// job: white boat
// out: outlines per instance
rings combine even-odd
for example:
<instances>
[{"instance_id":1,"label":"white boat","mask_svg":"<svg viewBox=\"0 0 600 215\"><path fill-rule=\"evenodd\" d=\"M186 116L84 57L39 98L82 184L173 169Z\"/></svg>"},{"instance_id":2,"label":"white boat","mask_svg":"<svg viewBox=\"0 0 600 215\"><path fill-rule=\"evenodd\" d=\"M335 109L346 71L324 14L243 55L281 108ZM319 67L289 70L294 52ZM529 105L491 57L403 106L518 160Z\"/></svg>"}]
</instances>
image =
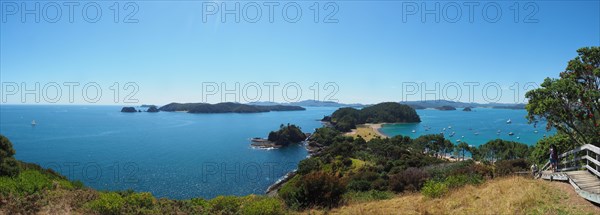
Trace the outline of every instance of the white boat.
<instances>
[{"instance_id":1,"label":"white boat","mask_svg":"<svg viewBox=\"0 0 600 215\"><path fill-rule=\"evenodd\" d=\"M511 119L509 119L505 122L508 124L511 124L512 123Z\"/></svg>"},{"instance_id":2,"label":"white boat","mask_svg":"<svg viewBox=\"0 0 600 215\"><path fill-rule=\"evenodd\" d=\"M444 131L447 129L445 128L441 129Z\"/></svg>"},{"instance_id":3,"label":"white boat","mask_svg":"<svg viewBox=\"0 0 600 215\"><path fill-rule=\"evenodd\" d=\"M507 134L511 136L515 134L513 132L509 132L509 133Z\"/></svg>"},{"instance_id":4,"label":"white boat","mask_svg":"<svg viewBox=\"0 0 600 215\"><path fill-rule=\"evenodd\" d=\"M517 137L517 139L520 139L520 137Z\"/></svg>"},{"instance_id":5,"label":"white boat","mask_svg":"<svg viewBox=\"0 0 600 215\"><path fill-rule=\"evenodd\" d=\"M461 142L461 140L459 139L455 140L458 142Z\"/></svg>"},{"instance_id":6,"label":"white boat","mask_svg":"<svg viewBox=\"0 0 600 215\"><path fill-rule=\"evenodd\" d=\"M452 126L448 126L448 129L452 129Z\"/></svg>"},{"instance_id":7,"label":"white boat","mask_svg":"<svg viewBox=\"0 0 600 215\"><path fill-rule=\"evenodd\" d=\"M410 131L413 133L416 133L416 131L414 130Z\"/></svg>"},{"instance_id":8,"label":"white boat","mask_svg":"<svg viewBox=\"0 0 600 215\"><path fill-rule=\"evenodd\" d=\"M537 134L539 132L536 130L533 132Z\"/></svg>"},{"instance_id":9,"label":"white boat","mask_svg":"<svg viewBox=\"0 0 600 215\"><path fill-rule=\"evenodd\" d=\"M36 126L36 121L34 119L31 123L32 126Z\"/></svg>"}]
</instances>

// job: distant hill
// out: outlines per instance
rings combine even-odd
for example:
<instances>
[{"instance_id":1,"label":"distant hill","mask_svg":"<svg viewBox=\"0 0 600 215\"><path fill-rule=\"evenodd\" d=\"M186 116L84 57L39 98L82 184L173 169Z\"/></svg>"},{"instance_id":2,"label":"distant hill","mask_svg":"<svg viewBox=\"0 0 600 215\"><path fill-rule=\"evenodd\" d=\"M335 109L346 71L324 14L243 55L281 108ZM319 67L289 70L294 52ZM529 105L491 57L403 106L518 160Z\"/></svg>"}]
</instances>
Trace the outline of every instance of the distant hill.
<instances>
[{"instance_id":1,"label":"distant hill","mask_svg":"<svg viewBox=\"0 0 600 215\"><path fill-rule=\"evenodd\" d=\"M521 103L519 104L495 103L490 103L486 104L470 102L470 103L463 102L459 102L444 100L427 100L423 101L402 101L398 103L405 104L410 106L416 109L420 109L431 108L436 109L440 108L444 106L450 106L456 108L464 108L468 107L475 108L477 107L482 108L486 108L509 109L524 109L526 105Z\"/></svg>"},{"instance_id":2,"label":"distant hill","mask_svg":"<svg viewBox=\"0 0 600 215\"><path fill-rule=\"evenodd\" d=\"M255 105L251 105L235 103L227 102L225 103L212 104L204 103L171 103L159 108L160 111L164 111L169 112L179 111L191 113L254 113L276 111L298 111L306 109L298 106L272 105L265 106Z\"/></svg>"},{"instance_id":3,"label":"distant hill","mask_svg":"<svg viewBox=\"0 0 600 215\"><path fill-rule=\"evenodd\" d=\"M357 103L347 104L330 101L307 100L302 100L304 101L286 103L266 102L252 102L247 104L250 105L270 106L275 105L290 105L294 106L315 107L364 107L365 105Z\"/></svg>"}]
</instances>

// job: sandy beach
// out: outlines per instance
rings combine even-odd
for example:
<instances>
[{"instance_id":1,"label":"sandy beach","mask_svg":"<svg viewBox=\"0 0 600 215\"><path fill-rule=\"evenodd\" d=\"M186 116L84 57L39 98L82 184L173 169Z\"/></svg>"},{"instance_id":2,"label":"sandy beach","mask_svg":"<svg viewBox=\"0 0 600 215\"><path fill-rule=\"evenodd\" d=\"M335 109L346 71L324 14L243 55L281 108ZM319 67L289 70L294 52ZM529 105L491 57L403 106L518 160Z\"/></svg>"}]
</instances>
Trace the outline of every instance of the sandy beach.
<instances>
[{"instance_id":1,"label":"sandy beach","mask_svg":"<svg viewBox=\"0 0 600 215\"><path fill-rule=\"evenodd\" d=\"M383 127L382 126L386 123L378 123L376 124L365 124L365 126L367 126L371 128L376 134L382 137L390 137L382 133L379 129Z\"/></svg>"},{"instance_id":2,"label":"sandy beach","mask_svg":"<svg viewBox=\"0 0 600 215\"><path fill-rule=\"evenodd\" d=\"M384 123L380 123L374 124L369 123L367 124L363 124L357 125L357 129L352 129L351 131L346 133L346 135L355 137L360 136L366 140L367 141L371 140L373 138L384 138L389 137L378 130L383 126Z\"/></svg>"}]
</instances>

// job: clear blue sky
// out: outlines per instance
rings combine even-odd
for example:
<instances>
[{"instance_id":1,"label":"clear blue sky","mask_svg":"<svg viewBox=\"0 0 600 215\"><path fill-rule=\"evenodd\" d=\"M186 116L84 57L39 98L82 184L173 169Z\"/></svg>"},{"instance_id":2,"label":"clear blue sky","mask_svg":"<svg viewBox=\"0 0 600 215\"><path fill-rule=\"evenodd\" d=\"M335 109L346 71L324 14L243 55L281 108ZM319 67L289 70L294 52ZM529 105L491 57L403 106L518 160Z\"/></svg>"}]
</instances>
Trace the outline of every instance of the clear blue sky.
<instances>
[{"instance_id":1,"label":"clear blue sky","mask_svg":"<svg viewBox=\"0 0 600 215\"><path fill-rule=\"evenodd\" d=\"M254 24L241 17L238 24L230 14L223 24L219 13L210 16L200 1L152 1L140 2L124 9L125 3L120 3L119 24L113 21L114 11L110 9L115 1L99 2L103 14L97 23L86 22L82 14L83 2L74 9L74 22L70 24L68 7L59 2L62 12L60 20L53 24L43 18L53 19L56 8L40 0L40 22L36 24L34 15L27 15L23 24L21 11L13 15L14 5L2 1L0 32L0 77L5 87L14 83L24 83L33 88L36 81L43 86L49 83L79 82L80 86L75 88L74 103L88 103L82 99L82 85L96 81L102 88L103 94L98 104L114 104L113 95L109 88L115 81L122 84L134 81L140 88L134 97L141 103L164 104L172 101L185 102L203 101L202 82L224 83L231 89L236 81L240 84L274 82L282 83L275 90L276 101L282 101L281 91L284 84L296 81L303 89L302 99L313 99L313 91L308 89L315 81L321 84L320 100L329 92L322 89L325 83L334 82L340 87L334 98L342 102L374 103L383 101L418 100L421 94L403 99L403 83L425 83L431 90L437 81L442 86L449 83L479 82L475 92L475 102L487 102L481 97L483 85L494 81L504 89L498 102L516 102L509 87L517 81L522 89L526 82L540 82L546 77L556 77L580 47L600 45L600 1L542 1L528 6L525 1L497 1L503 13L494 24L482 17L485 1L474 7L473 22L469 21L469 8L460 2L450 5L448 1L440 1L440 21L436 23L434 15L426 15L425 23L421 19L423 6L434 9L436 1L410 3L397 1L335 1L335 5L324 8L326 2L320 1L319 23L313 21L314 12L310 8L316 1L299 1L303 16L295 23L286 22L282 14L284 2L274 8L273 23L268 21L269 9L260 2L262 17ZM7 95L7 89L1 89L7 103L21 103L21 94ZM254 17L256 8L247 1L239 1L242 10L246 5L247 18ZM139 9L133 17L138 23L123 23L123 18L134 9ZM321 22L335 8L339 9L333 17L338 23ZM60 103L68 103L67 88L63 86ZM460 6L461 16L457 22L451 23L456 14L456 5ZM206 97L212 103L222 101L218 94ZM409 5L416 6L418 11L413 16L407 12ZM487 19L496 17L493 7L489 5ZM518 23L514 21L515 16L514 3L519 3ZM461 101L468 101L467 88L463 87ZM529 21L538 20L533 23L525 23L526 15L535 12ZM26 1L25 6L33 9L36 1ZM287 19L295 16L293 6L288 11ZM453 87L449 92L441 92L454 98L455 91ZM267 100L267 88L263 87L262 100ZM89 17L95 17L92 6L88 11ZM120 102L128 91L121 89ZM23 9L23 2L16 1L19 10ZM235 2L225 2L226 6L233 8ZM524 91L520 90L517 97L521 101ZM31 96L26 98L27 103L35 103ZM216 2L217 7L222 10L221 2ZM435 98L428 94L427 99Z\"/></svg>"}]
</instances>

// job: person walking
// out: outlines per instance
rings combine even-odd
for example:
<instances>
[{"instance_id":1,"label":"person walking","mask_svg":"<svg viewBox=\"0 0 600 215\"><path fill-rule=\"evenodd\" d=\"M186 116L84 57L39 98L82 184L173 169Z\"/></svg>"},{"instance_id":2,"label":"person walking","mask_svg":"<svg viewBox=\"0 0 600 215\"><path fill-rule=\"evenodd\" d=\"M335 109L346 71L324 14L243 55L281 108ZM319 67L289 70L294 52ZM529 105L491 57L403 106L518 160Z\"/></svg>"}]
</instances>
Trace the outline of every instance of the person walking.
<instances>
[{"instance_id":1,"label":"person walking","mask_svg":"<svg viewBox=\"0 0 600 215\"><path fill-rule=\"evenodd\" d=\"M556 147L553 145L551 145L550 150L550 158L551 168L553 172L556 172L558 167L558 157Z\"/></svg>"}]
</instances>

